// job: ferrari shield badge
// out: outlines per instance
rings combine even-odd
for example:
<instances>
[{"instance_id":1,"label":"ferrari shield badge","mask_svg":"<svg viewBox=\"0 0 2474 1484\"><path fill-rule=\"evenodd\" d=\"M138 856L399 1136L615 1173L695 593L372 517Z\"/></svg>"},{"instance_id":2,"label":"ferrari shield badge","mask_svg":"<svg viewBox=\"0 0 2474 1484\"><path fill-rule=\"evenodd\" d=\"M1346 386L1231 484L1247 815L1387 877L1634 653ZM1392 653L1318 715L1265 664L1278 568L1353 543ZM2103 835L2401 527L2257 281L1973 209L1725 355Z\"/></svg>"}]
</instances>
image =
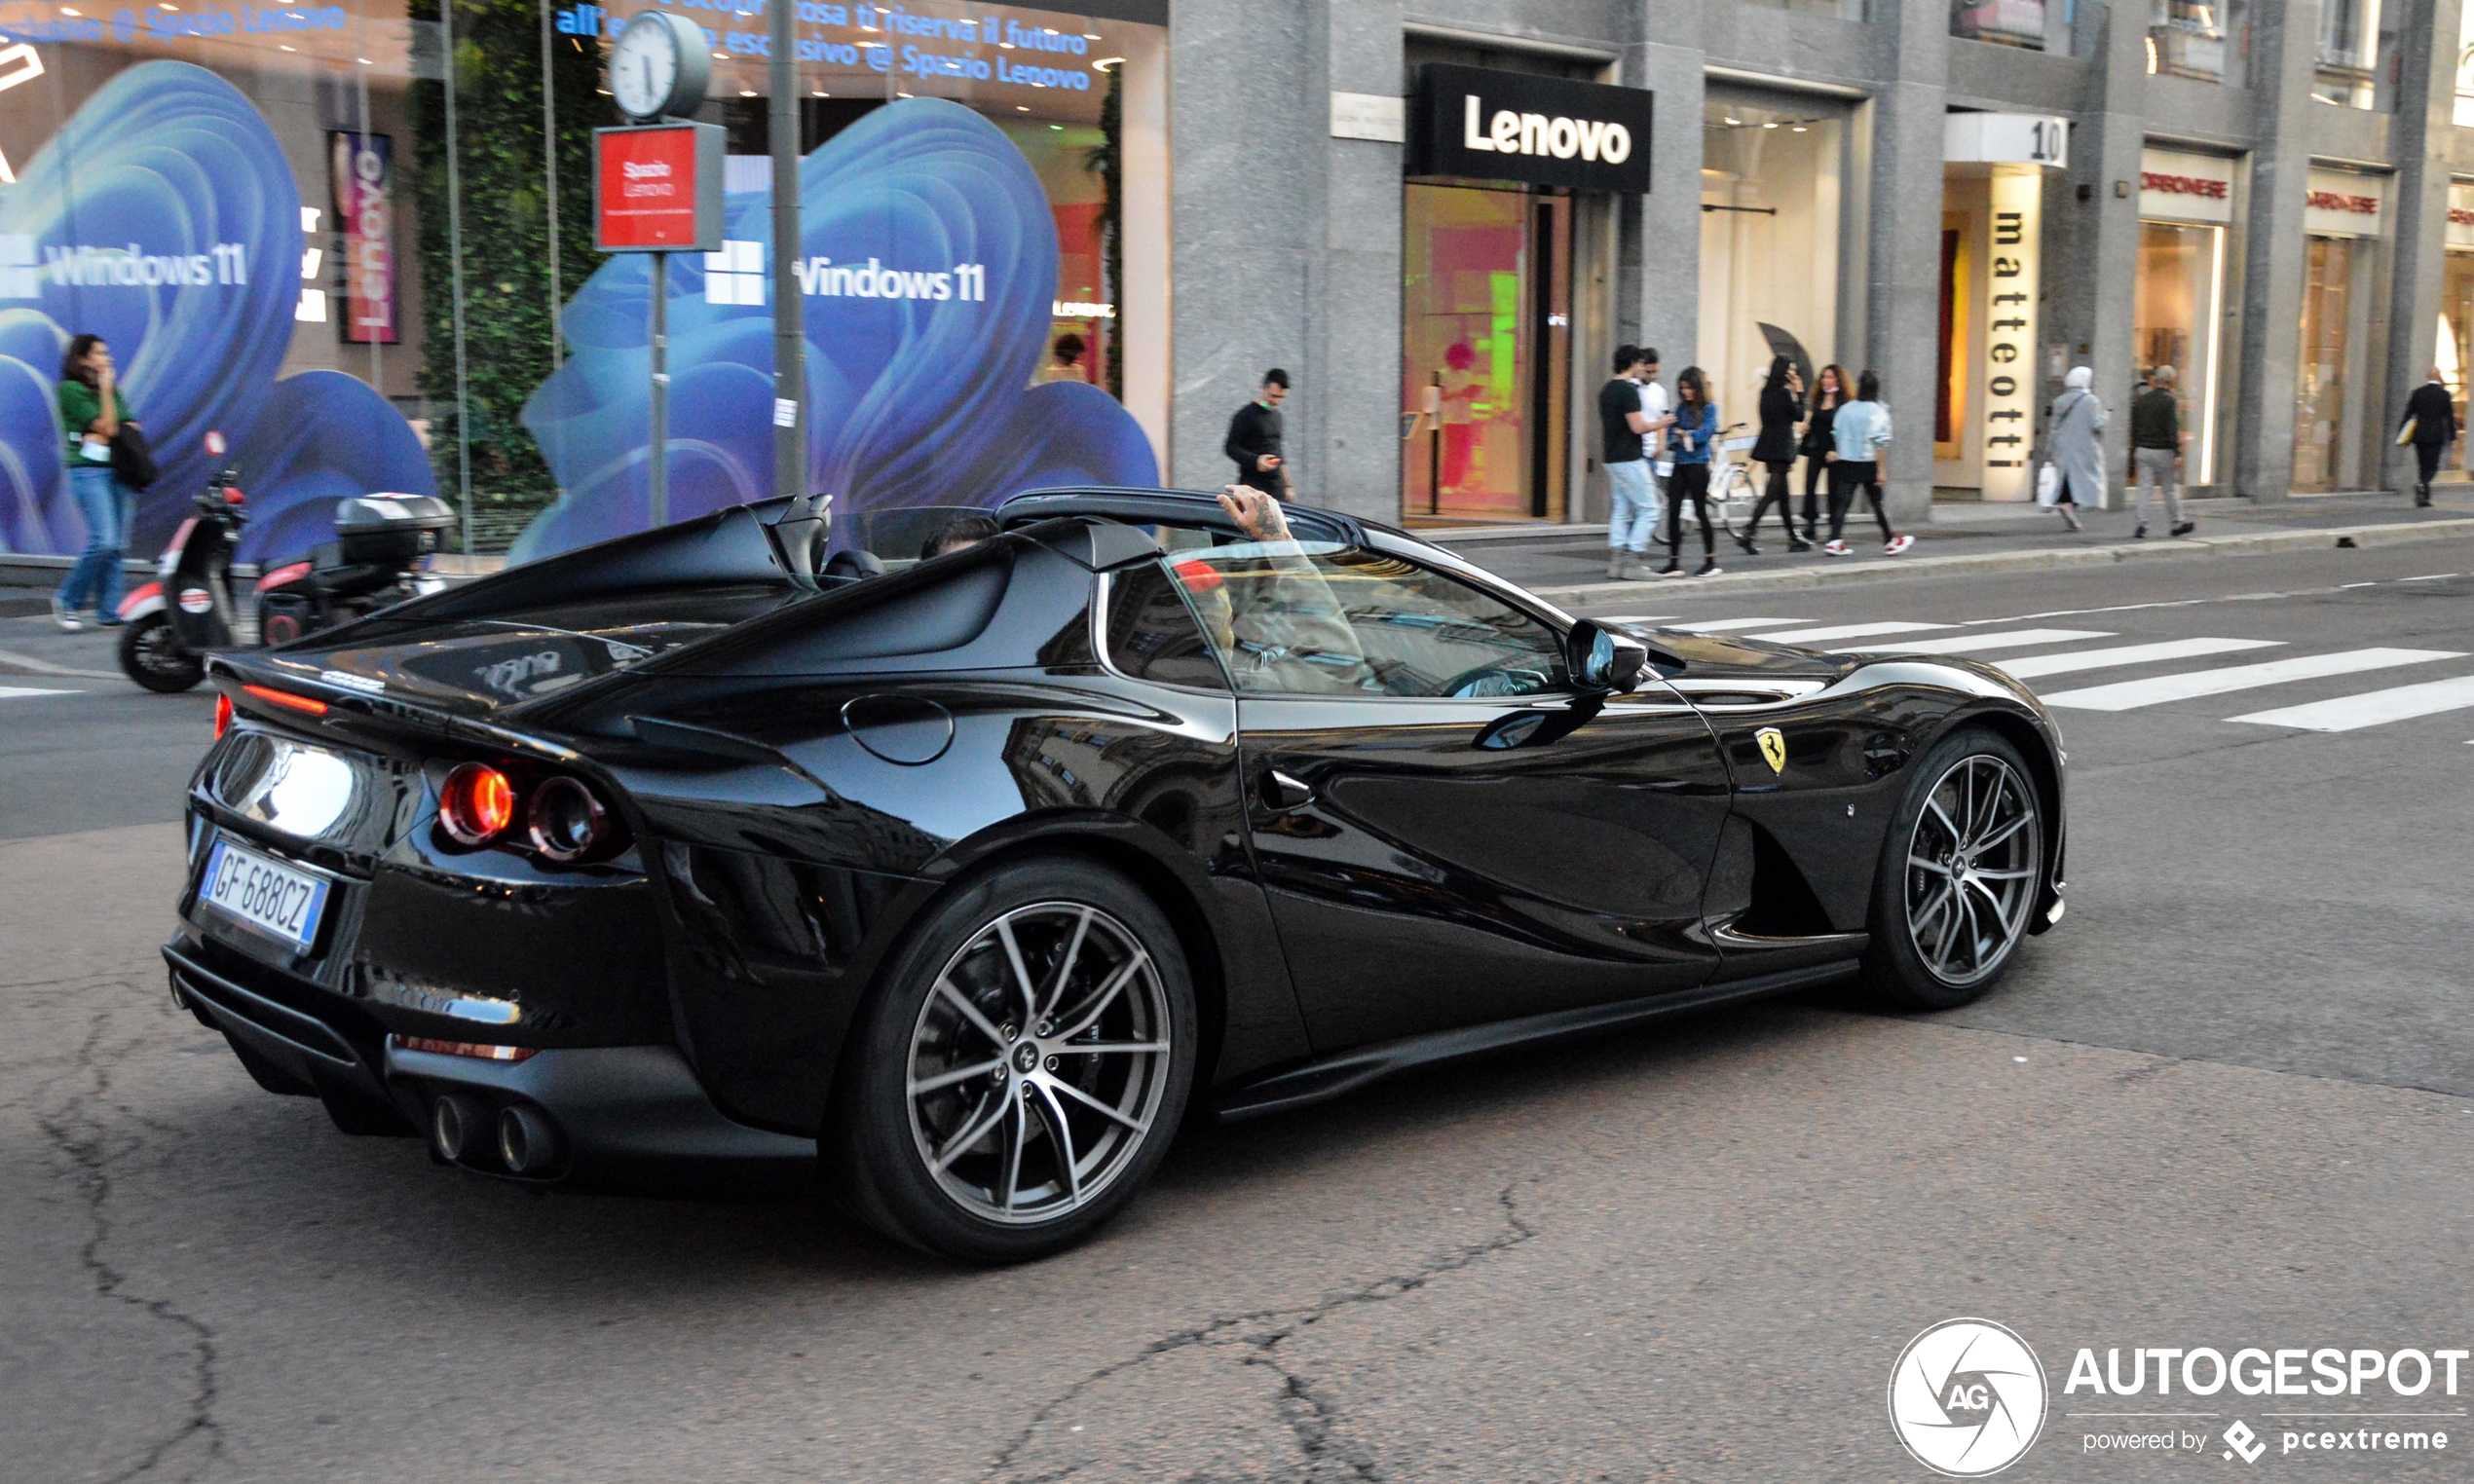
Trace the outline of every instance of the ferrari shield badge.
<instances>
[{"instance_id":1,"label":"ferrari shield badge","mask_svg":"<svg viewBox=\"0 0 2474 1484\"><path fill-rule=\"evenodd\" d=\"M1782 773L1786 759L1786 747L1781 733L1777 727L1762 727L1756 733L1756 739L1761 755L1771 767L1774 773Z\"/></svg>"}]
</instances>

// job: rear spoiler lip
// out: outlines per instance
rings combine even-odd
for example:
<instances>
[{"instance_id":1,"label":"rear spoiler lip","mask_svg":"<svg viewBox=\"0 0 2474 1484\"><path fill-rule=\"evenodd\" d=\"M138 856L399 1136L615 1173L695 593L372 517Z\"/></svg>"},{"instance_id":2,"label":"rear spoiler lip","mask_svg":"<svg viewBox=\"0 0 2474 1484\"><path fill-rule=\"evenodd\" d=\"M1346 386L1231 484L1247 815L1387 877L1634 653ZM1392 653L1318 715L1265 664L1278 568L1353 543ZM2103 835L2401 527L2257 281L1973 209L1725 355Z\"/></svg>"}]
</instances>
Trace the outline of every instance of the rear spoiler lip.
<instances>
[{"instance_id":1,"label":"rear spoiler lip","mask_svg":"<svg viewBox=\"0 0 2474 1484\"><path fill-rule=\"evenodd\" d=\"M250 655L221 654L208 657L208 676L228 694L241 686L255 684L303 695L327 703L330 714L341 713L348 722L399 727L424 736L515 752L544 761L573 766L588 764L581 751L555 737L456 714L383 691L373 691L321 679L302 662L262 651ZM304 717L274 716L243 696L235 696L236 705L257 719L270 719L296 729L315 730L326 723Z\"/></svg>"}]
</instances>

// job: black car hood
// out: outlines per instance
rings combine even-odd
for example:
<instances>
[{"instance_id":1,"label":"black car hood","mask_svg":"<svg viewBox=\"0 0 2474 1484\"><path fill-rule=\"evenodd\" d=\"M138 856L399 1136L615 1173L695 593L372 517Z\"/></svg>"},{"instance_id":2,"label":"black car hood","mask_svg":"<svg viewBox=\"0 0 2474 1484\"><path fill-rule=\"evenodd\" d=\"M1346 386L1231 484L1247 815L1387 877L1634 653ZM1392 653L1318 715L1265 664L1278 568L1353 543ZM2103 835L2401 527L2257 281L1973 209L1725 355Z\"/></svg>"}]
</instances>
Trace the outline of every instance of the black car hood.
<instances>
[{"instance_id":1,"label":"black car hood","mask_svg":"<svg viewBox=\"0 0 2474 1484\"><path fill-rule=\"evenodd\" d=\"M1615 625L1686 661L1685 675L1695 679L1733 679L1738 678L1835 680L1857 667L1856 658L1746 639L1706 635L1636 625Z\"/></svg>"}]
</instances>

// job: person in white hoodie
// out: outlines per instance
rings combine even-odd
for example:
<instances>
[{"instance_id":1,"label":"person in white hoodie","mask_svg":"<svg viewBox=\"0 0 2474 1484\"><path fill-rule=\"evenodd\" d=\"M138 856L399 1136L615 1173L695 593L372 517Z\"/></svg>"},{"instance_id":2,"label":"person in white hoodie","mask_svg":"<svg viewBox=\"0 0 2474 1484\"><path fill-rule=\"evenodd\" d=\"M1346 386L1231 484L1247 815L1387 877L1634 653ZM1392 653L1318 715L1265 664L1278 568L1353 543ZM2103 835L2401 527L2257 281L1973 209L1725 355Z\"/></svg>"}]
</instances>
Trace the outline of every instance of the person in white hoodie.
<instances>
[{"instance_id":1,"label":"person in white hoodie","mask_svg":"<svg viewBox=\"0 0 2474 1484\"><path fill-rule=\"evenodd\" d=\"M1850 549L1843 538L1844 519L1858 488L1863 491L1884 538L1884 554L1895 556L1913 545L1913 537L1893 532L1883 505L1879 465L1880 453L1893 439L1891 412L1880 399L1879 374L1868 369L1859 376L1857 398L1839 408L1831 427L1835 448L1831 456L1830 533L1823 549L1829 556L1848 556Z\"/></svg>"},{"instance_id":2,"label":"person in white hoodie","mask_svg":"<svg viewBox=\"0 0 2474 1484\"><path fill-rule=\"evenodd\" d=\"M2109 414L2092 391L2092 369L2081 365L2068 372L2065 389L2049 406L2047 429L2049 459L2059 476L2052 506L2072 532L2083 529L2074 507L2102 508L2105 501L2106 478L2104 454L2099 435L2108 426Z\"/></svg>"}]
</instances>

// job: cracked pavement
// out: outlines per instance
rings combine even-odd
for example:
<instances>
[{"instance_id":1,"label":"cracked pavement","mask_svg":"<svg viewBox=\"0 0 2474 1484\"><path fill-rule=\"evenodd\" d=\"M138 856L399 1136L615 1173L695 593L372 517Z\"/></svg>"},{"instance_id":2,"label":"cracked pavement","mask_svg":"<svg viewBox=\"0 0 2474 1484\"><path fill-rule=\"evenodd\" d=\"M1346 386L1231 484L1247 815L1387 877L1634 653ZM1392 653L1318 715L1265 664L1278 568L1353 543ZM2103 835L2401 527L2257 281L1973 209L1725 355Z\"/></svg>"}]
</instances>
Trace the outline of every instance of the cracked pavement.
<instances>
[{"instance_id":1,"label":"cracked pavement","mask_svg":"<svg viewBox=\"0 0 2474 1484\"><path fill-rule=\"evenodd\" d=\"M2474 1012L2471 712L2348 735L2251 739L2217 708L2065 717L2074 755L2072 914L1978 1007L1932 1019L1857 1015L1824 998L1780 1002L1398 1080L1313 1112L1187 1132L1146 1196L1094 1244L1045 1264L958 1272L838 1225L793 1189L709 1202L526 1191L434 1169L414 1140L347 1138L311 1102L262 1094L214 1036L169 1004L156 953L180 871L174 815L76 834L4 828L35 790L47 822L74 813L77 790L173 790L179 778L82 779L56 736L41 766L0 763L0 1392L10 1480L1923 1480L1882 1415L1891 1361L1922 1327L1960 1314L2000 1319L2036 1346L2055 1391L2044 1440L2004 1478L2162 1479L2217 1459L2083 1457L2061 1380L2080 1345L2460 1345L2474 1335ZM2262 601L2173 628L2474 649L2467 598L2389 599L2372 591ZM1837 595L1817 618L1965 617L2175 596L2169 563L2066 584L1937 582ZM2315 1478L2463 1479L2474 1428L2445 1456L2313 1459ZM2331 588L2327 575L2260 558L2230 592ZM2455 557L2368 552L2347 573L2474 571L2474 543ZM154 753L205 732L203 707L166 706Z\"/></svg>"}]
</instances>

